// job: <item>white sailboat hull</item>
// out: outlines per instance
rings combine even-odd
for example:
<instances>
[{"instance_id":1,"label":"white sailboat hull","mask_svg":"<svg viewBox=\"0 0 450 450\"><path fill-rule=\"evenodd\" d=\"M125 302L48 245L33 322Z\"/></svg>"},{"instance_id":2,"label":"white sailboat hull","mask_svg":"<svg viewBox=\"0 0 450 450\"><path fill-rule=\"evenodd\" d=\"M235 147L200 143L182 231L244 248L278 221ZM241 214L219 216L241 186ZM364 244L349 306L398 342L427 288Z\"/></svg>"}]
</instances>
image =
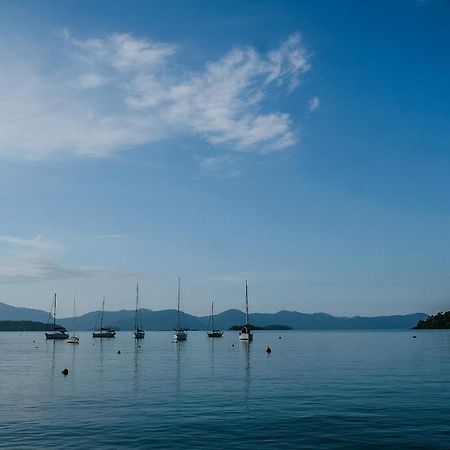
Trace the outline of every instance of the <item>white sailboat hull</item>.
<instances>
[{"instance_id":1,"label":"white sailboat hull","mask_svg":"<svg viewBox=\"0 0 450 450\"><path fill-rule=\"evenodd\" d=\"M239 335L239 340L244 341L253 341L253 334L251 333L246 333L240 332Z\"/></svg>"}]
</instances>

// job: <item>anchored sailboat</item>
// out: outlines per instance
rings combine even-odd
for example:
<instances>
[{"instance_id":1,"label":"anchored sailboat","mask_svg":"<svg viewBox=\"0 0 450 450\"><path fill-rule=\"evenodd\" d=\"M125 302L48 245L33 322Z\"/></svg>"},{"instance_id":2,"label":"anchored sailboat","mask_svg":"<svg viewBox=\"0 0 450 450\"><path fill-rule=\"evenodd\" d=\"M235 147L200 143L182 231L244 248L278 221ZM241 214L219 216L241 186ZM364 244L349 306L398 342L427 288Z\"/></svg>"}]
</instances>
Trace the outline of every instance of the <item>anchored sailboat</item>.
<instances>
[{"instance_id":1,"label":"anchored sailboat","mask_svg":"<svg viewBox=\"0 0 450 450\"><path fill-rule=\"evenodd\" d=\"M73 305L74 313L73 331L73 335L69 337L68 338L66 342L69 343L75 344L79 344L79 338L76 336L75 331L76 327L75 326L76 322L76 318L75 301L75 297L74 299Z\"/></svg>"},{"instance_id":2,"label":"anchored sailboat","mask_svg":"<svg viewBox=\"0 0 450 450\"><path fill-rule=\"evenodd\" d=\"M185 341L187 338L187 331L181 327L180 303L181 296L180 281L180 276L178 279L178 284L177 305L177 327L175 331L174 338L175 342L181 341Z\"/></svg>"},{"instance_id":3,"label":"anchored sailboat","mask_svg":"<svg viewBox=\"0 0 450 450\"><path fill-rule=\"evenodd\" d=\"M115 330L114 330L110 328L103 328L104 311L105 297L103 297L102 307L100 315L100 327L98 331L94 331L93 334L93 338L114 338L116 334Z\"/></svg>"},{"instance_id":4,"label":"anchored sailboat","mask_svg":"<svg viewBox=\"0 0 450 450\"><path fill-rule=\"evenodd\" d=\"M138 284L137 282L136 295L136 306L135 317L134 338L137 339L143 339L145 336L145 331L140 328L140 320L139 313L140 309L139 308L139 291Z\"/></svg>"},{"instance_id":5,"label":"anchored sailboat","mask_svg":"<svg viewBox=\"0 0 450 450\"><path fill-rule=\"evenodd\" d=\"M66 332L66 328L62 326L56 324L56 319L57 299L56 292L54 295L54 299L47 324L47 330L45 333L46 339L58 340L59 339L66 339L70 336ZM53 315L53 325L50 331L49 326L50 320Z\"/></svg>"},{"instance_id":6,"label":"anchored sailboat","mask_svg":"<svg viewBox=\"0 0 450 450\"><path fill-rule=\"evenodd\" d=\"M248 301L248 292L247 279L245 282L245 289L246 311L246 322L241 329L239 333L239 339L243 341L246 341L251 342L253 339L253 334L252 334L249 322Z\"/></svg>"},{"instance_id":7,"label":"anchored sailboat","mask_svg":"<svg viewBox=\"0 0 450 450\"><path fill-rule=\"evenodd\" d=\"M218 338L223 336L223 331L219 330L216 330L214 327L214 312L213 301L211 304L211 315L210 317L211 331L207 333L209 338Z\"/></svg>"}]
</instances>

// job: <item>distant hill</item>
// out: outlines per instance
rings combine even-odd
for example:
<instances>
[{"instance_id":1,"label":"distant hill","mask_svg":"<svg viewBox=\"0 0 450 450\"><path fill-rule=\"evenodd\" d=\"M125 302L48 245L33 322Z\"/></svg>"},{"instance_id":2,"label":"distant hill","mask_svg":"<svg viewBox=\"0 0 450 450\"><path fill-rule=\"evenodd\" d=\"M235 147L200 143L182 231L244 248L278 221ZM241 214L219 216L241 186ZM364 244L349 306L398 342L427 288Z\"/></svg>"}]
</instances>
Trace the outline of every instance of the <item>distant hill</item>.
<instances>
[{"instance_id":1,"label":"distant hill","mask_svg":"<svg viewBox=\"0 0 450 450\"><path fill-rule=\"evenodd\" d=\"M450 329L450 311L445 312L440 312L434 315L428 317L423 320L419 320L417 324L413 329Z\"/></svg>"},{"instance_id":2,"label":"distant hill","mask_svg":"<svg viewBox=\"0 0 450 450\"><path fill-rule=\"evenodd\" d=\"M16 307L0 302L0 320L25 320L42 322L46 323L48 319L49 313L41 310L20 307Z\"/></svg>"},{"instance_id":3,"label":"distant hill","mask_svg":"<svg viewBox=\"0 0 450 450\"><path fill-rule=\"evenodd\" d=\"M282 311L275 313L257 313L251 314L251 323L257 327L286 326L296 330L352 330L411 329L421 320L427 319L428 315L421 313L402 315L367 317L337 317L323 313L307 314L294 311ZM172 330L176 323L176 310L171 309L158 311L142 309L141 313L142 325L145 330ZM47 323L48 313L44 311L25 308L17 308L0 302L0 320L29 320ZM105 311L104 318L104 326L122 330L132 330L134 326L134 310L121 310L119 311ZM227 331L231 326L245 323L245 315L242 311L231 309L215 315L215 327ZM208 328L209 316L198 317L183 312L182 319L183 327L193 330L204 330ZM100 313L96 311L76 317L76 329L82 331L88 331L94 329ZM56 321L60 324L70 330L73 326L73 318L63 318Z\"/></svg>"}]
</instances>

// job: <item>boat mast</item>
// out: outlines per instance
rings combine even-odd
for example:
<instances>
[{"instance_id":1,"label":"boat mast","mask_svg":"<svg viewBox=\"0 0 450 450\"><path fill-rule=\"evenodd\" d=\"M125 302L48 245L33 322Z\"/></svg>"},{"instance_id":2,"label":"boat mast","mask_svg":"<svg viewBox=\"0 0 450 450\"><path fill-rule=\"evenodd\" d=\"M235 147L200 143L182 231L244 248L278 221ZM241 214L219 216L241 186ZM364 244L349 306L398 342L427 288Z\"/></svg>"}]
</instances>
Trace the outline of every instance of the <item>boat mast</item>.
<instances>
[{"instance_id":1,"label":"boat mast","mask_svg":"<svg viewBox=\"0 0 450 450\"><path fill-rule=\"evenodd\" d=\"M105 297L103 297L102 307L100 323L100 331L104 330L103 329L103 319L104 311Z\"/></svg>"},{"instance_id":2,"label":"boat mast","mask_svg":"<svg viewBox=\"0 0 450 450\"><path fill-rule=\"evenodd\" d=\"M139 293L138 284L137 282L136 295L136 304L135 321L135 330L138 330L138 309Z\"/></svg>"},{"instance_id":3,"label":"boat mast","mask_svg":"<svg viewBox=\"0 0 450 450\"><path fill-rule=\"evenodd\" d=\"M245 280L245 289L246 307L246 325L250 324L249 323L249 319L248 304L248 291L247 280Z\"/></svg>"},{"instance_id":4,"label":"boat mast","mask_svg":"<svg viewBox=\"0 0 450 450\"><path fill-rule=\"evenodd\" d=\"M74 317L73 324L73 334L75 337L76 331L75 327L76 323L76 316L75 303L75 299L74 297L73 304Z\"/></svg>"},{"instance_id":5,"label":"boat mast","mask_svg":"<svg viewBox=\"0 0 450 450\"><path fill-rule=\"evenodd\" d=\"M177 304L177 330L180 330L181 321L180 320L180 282L180 277L178 277L178 285Z\"/></svg>"},{"instance_id":6,"label":"boat mast","mask_svg":"<svg viewBox=\"0 0 450 450\"><path fill-rule=\"evenodd\" d=\"M213 302L212 300L211 309L211 320L212 330L214 333L214 313L213 306Z\"/></svg>"},{"instance_id":7,"label":"boat mast","mask_svg":"<svg viewBox=\"0 0 450 450\"><path fill-rule=\"evenodd\" d=\"M55 292L54 297L54 306L53 323L53 331L55 331L56 323L56 315L57 301L57 297Z\"/></svg>"}]
</instances>

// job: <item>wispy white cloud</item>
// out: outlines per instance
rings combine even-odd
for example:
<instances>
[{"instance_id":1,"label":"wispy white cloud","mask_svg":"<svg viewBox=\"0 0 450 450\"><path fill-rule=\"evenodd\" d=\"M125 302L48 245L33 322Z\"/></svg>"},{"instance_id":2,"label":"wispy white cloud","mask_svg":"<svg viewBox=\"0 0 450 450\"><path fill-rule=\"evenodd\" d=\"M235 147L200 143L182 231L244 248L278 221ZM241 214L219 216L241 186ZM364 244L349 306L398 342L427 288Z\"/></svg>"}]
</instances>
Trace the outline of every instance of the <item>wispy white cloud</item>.
<instances>
[{"instance_id":1,"label":"wispy white cloud","mask_svg":"<svg viewBox=\"0 0 450 450\"><path fill-rule=\"evenodd\" d=\"M275 150L293 145L296 141L289 115L277 112L264 113L258 110L271 87L279 87L286 83L292 88L298 84L300 74L309 68L305 52L301 51L299 35L294 35L277 50L262 56L252 48L234 49L218 61L209 63L204 72L193 75L184 83L173 86L169 89L164 117L170 123L179 124L208 140L212 144L221 145L225 144L241 150L256 149L260 151Z\"/></svg>"},{"instance_id":2,"label":"wispy white cloud","mask_svg":"<svg viewBox=\"0 0 450 450\"><path fill-rule=\"evenodd\" d=\"M96 88L104 85L107 84L107 78L98 73L92 72L93 73L89 73L81 75L79 79L80 86L83 88L88 89Z\"/></svg>"},{"instance_id":3,"label":"wispy white cloud","mask_svg":"<svg viewBox=\"0 0 450 450\"><path fill-rule=\"evenodd\" d=\"M29 238L29 239L17 236L7 235L0 235L0 245L11 247L28 250L56 250L60 248L60 245L55 242L49 241L44 239L43 236L39 235L33 238Z\"/></svg>"},{"instance_id":4,"label":"wispy white cloud","mask_svg":"<svg viewBox=\"0 0 450 450\"><path fill-rule=\"evenodd\" d=\"M206 171L210 173L215 175L220 174L220 176L231 177L239 176L242 172L240 167L238 163L241 161L241 157L239 155L228 153L222 154L224 155L206 157L200 160L200 167Z\"/></svg>"},{"instance_id":5,"label":"wispy white cloud","mask_svg":"<svg viewBox=\"0 0 450 450\"><path fill-rule=\"evenodd\" d=\"M30 283L42 281L55 281L63 279L80 278L92 278L102 276L136 276L136 273L130 274L129 272L112 268L104 267L76 266L71 266L60 264L54 262L37 256L29 255L24 255L5 258L0 261L0 284Z\"/></svg>"},{"instance_id":6,"label":"wispy white cloud","mask_svg":"<svg viewBox=\"0 0 450 450\"><path fill-rule=\"evenodd\" d=\"M308 103L308 108L310 112L312 112L318 109L320 105L320 101L319 97L315 96L310 99Z\"/></svg>"},{"instance_id":7,"label":"wispy white cloud","mask_svg":"<svg viewBox=\"0 0 450 450\"><path fill-rule=\"evenodd\" d=\"M207 284L211 282L236 283L241 284L246 280L258 283L263 283L268 281L272 282L293 281L305 280L307 279L316 278L319 274L310 273L288 272L259 272L250 271L246 272L228 273L213 275L198 280L198 284Z\"/></svg>"},{"instance_id":8,"label":"wispy white cloud","mask_svg":"<svg viewBox=\"0 0 450 450\"><path fill-rule=\"evenodd\" d=\"M5 235L0 235L0 284L26 283L40 281L48 281L81 277L90 278L101 276L136 276L136 273L108 267L62 264L58 262L59 256L65 253L65 247L59 243L45 239L39 235L33 238L24 238L19 236ZM106 235L95 237L99 239L125 239L125 235Z\"/></svg>"},{"instance_id":9,"label":"wispy white cloud","mask_svg":"<svg viewBox=\"0 0 450 450\"><path fill-rule=\"evenodd\" d=\"M120 71L138 70L142 68L152 69L166 65L168 58L174 54L176 50L176 46L172 44L152 41L147 39L139 38L127 33L114 33L103 38L98 38L82 40L74 38L67 30L62 33L62 37L75 48L79 50L78 57L88 63L110 65Z\"/></svg>"},{"instance_id":10,"label":"wispy white cloud","mask_svg":"<svg viewBox=\"0 0 450 450\"><path fill-rule=\"evenodd\" d=\"M180 46L165 42L158 42L124 33L116 33L99 38L77 39L65 31L62 38L65 43L64 54L58 55L58 64L50 71L42 68L35 58L29 59L16 50L0 48L0 53L7 69L0 74L0 158L37 159L63 154L103 156L137 146L180 136L195 136L216 146L234 150L266 152L284 149L296 143L295 127L289 114L269 109L268 99L283 90L289 93L299 84L302 74L309 69L309 57L297 33L293 35L275 49L263 55L251 47L235 48L216 60L210 61L202 68L195 70L180 67L177 58Z\"/></svg>"},{"instance_id":11,"label":"wispy white cloud","mask_svg":"<svg viewBox=\"0 0 450 450\"><path fill-rule=\"evenodd\" d=\"M132 236L121 234L107 234L103 235L98 235L92 236L93 239L106 240L121 240L130 239L131 237Z\"/></svg>"}]
</instances>

